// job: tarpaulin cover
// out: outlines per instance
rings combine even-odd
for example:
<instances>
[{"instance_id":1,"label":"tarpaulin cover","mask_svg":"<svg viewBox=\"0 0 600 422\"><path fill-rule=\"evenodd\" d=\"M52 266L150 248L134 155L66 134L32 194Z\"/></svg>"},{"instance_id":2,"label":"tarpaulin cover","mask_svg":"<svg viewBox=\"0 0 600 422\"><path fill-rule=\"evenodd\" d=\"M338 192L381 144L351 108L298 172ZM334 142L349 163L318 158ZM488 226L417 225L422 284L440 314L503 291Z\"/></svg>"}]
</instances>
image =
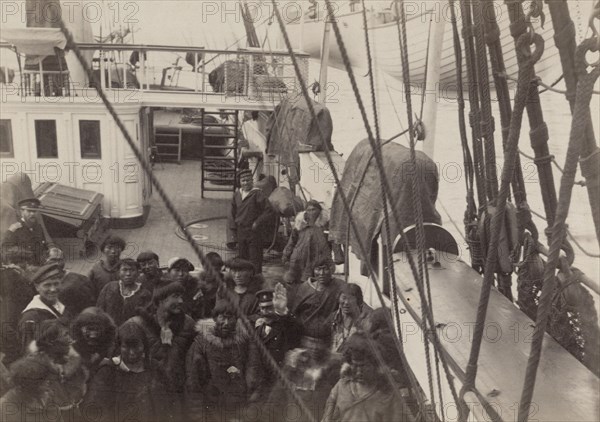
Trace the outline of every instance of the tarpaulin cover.
<instances>
[{"instance_id":1,"label":"tarpaulin cover","mask_svg":"<svg viewBox=\"0 0 600 422\"><path fill-rule=\"evenodd\" d=\"M316 119L313 119L303 96L299 95L286 98L277 105L267 124L267 154L279 154L281 163L285 163L290 167L289 176L293 183L299 181L299 158L298 153L304 146L305 150L324 151L321 130L329 150L334 150L331 142L333 123L329 110L323 105L311 100L316 114Z\"/></svg>"},{"instance_id":2,"label":"tarpaulin cover","mask_svg":"<svg viewBox=\"0 0 600 422\"><path fill-rule=\"evenodd\" d=\"M349 201L352 205L350 218L354 220L358 229L360 239L364 242L370 257L372 241L379 234L383 221L383 204L381 192L382 187L376 162L369 141L366 139L357 144L346 162L340 186L333 199L330 223L330 238L340 244L349 244L362 261L366 259L359 254L359 244L352 230L348 232L349 220L339 193L341 188ZM398 212L405 227L415 224L415 209L413 201L410 150L400 144L388 143L382 147L384 170L392 190L392 197L390 201ZM424 222L440 224L441 218L435 208L438 191L438 174L436 165L426 154L417 151L417 182L421 187L421 200ZM390 221L392 242L400 232L390 209ZM365 173L364 179L360 180Z\"/></svg>"},{"instance_id":3,"label":"tarpaulin cover","mask_svg":"<svg viewBox=\"0 0 600 422\"><path fill-rule=\"evenodd\" d=\"M66 40L60 29L56 28L7 28L2 30L1 38L11 44L15 45L19 53L30 55L46 56L55 54L55 47L63 50L66 46Z\"/></svg>"}]
</instances>

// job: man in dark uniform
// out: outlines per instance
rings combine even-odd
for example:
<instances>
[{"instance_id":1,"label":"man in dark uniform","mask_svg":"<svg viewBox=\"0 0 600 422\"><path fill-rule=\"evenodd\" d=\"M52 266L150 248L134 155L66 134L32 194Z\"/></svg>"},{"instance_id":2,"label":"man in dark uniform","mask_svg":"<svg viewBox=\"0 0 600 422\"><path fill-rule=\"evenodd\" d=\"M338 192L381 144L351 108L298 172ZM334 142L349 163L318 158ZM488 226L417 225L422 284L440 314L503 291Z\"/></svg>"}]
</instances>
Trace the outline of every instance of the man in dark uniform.
<instances>
[{"instance_id":1,"label":"man in dark uniform","mask_svg":"<svg viewBox=\"0 0 600 422\"><path fill-rule=\"evenodd\" d=\"M295 318L287 309L286 289L278 282L275 290L265 289L256 293L259 303L259 317L255 323L256 333L279 366L283 366L286 353L299 346L302 328ZM249 369L251 374L249 378L255 384L250 386L252 394L250 400L254 402L265 400L277 380L277 376L264 359L257 354L251 354Z\"/></svg>"},{"instance_id":2,"label":"man in dark uniform","mask_svg":"<svg viewBox=\"0 0 600 422\"><path fill-rule=\"evenodd\" d=\"M262 273L263 248L265 236L270 237L269 227L275 216L274 211L261 189L254 187L252 171L248 170L241 170L239 174L240 187L235 193L232 201L228 223L229 237L228 241L232 244L237 244L238 257L253 262L257 274Z\"/></svg>"},{"instance_id":3,"label":"man in dark uniform","mask_svg":"<svg viewBox=\"0 0 600 422\"><path fill-rule=\"evenodd\" d=\"M2 245L3 252L14 251L20 253L26 263L32 265L39 266L44 263L48 252L48 245L41 225L38 220L38 214L40 206L40 201L36 198L28 198L18 202L19 221L10 226Z\"/></svg>"}]
</instances>

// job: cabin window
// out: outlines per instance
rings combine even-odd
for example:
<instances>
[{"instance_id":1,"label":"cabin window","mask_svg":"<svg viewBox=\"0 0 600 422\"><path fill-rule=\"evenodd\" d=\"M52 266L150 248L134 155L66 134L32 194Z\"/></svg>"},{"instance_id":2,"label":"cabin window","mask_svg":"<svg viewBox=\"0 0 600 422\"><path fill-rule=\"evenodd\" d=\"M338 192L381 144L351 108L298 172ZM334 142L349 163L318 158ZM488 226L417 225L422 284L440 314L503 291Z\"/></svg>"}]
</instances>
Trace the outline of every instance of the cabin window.
<instances>
[{"instance_id":1,"label":"cabin window","mask_svg":"<svg viewBox=\"0 0 600 422\"><path fill-rule=\"evenodd\" d=\"M58 158L57 136L56 121L54 120L35 120L35 128L37 151L38 158Z\"/></svg>"},{"instance_id":2,"label":"cabin window","mask_svg":"<svg viewBox=\"0 0 600 422\"><path fill-rule=\"evenodd\" d=\"M0 157L14 157L13 144L12 130L11 119L0 119Z\"/></svg>"},{"instance_id":3,"label":"cabin window","mask_svg":"<svg viewBox=\"0 0 600 422\"><path fill-rule=\"evenodd\" d=\"M100 121L96 120L79 120L79 129L81 153L81 159L101 159L101 144L100 125Z\"/></svg>"}]
</instances>

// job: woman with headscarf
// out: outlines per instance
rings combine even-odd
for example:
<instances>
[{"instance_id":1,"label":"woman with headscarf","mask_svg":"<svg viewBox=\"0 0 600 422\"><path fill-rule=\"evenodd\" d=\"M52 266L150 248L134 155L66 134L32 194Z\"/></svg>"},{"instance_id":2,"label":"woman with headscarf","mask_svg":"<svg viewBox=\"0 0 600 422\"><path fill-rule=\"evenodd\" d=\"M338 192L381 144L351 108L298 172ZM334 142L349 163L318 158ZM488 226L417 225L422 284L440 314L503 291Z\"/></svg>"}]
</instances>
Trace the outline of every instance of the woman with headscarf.
<instances>
[{"instance_id":1,"label":"woman with headscarf","mask_svg":"<svg viewBox=\"0 0 600 422\"><path fill-rule=\"evenodd\" d=\"M284 250L282 259L284 263L289 262L290 268L294 268L301 273L301 280L303 281L312 276L316 263L320 262L325 258L331 259L331 249L327 237L324 232L324 229L328 223L328 217L324 211L320 203L314 200L309 200L305 211L299 213L296 217L293 229L288 242Z\"/></svg>"}]
</instances>

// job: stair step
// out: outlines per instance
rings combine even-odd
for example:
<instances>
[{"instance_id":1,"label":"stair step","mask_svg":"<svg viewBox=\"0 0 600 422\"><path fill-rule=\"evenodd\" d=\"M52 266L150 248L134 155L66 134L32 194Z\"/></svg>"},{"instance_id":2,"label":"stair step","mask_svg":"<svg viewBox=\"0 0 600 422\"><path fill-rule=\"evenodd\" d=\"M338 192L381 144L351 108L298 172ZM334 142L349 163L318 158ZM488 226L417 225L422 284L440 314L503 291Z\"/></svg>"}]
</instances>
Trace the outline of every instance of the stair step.
<instances>
[{"instance_id":1,"label":"stair step","mask_svg":"<svg viewBox=\"0 0 600 422\"><path fill-rule=\"evenodd\" d=\"M235 146L223 146L207 145L202 146L206 149L212 149L219 150L217 149L228 150L232 150L238 148Z\"/></svg>"},{"instance_id":2,"label":"stair step","mask_svg":"<svg viewBox=\"0 0 600 422\"><path fill-rule=\"evenodd\" d=\"M206 134L205 132L204 137L207 138L211 138L230 139L237 139L236 135L224 134Z\"/></svg>"}]
</instances>

